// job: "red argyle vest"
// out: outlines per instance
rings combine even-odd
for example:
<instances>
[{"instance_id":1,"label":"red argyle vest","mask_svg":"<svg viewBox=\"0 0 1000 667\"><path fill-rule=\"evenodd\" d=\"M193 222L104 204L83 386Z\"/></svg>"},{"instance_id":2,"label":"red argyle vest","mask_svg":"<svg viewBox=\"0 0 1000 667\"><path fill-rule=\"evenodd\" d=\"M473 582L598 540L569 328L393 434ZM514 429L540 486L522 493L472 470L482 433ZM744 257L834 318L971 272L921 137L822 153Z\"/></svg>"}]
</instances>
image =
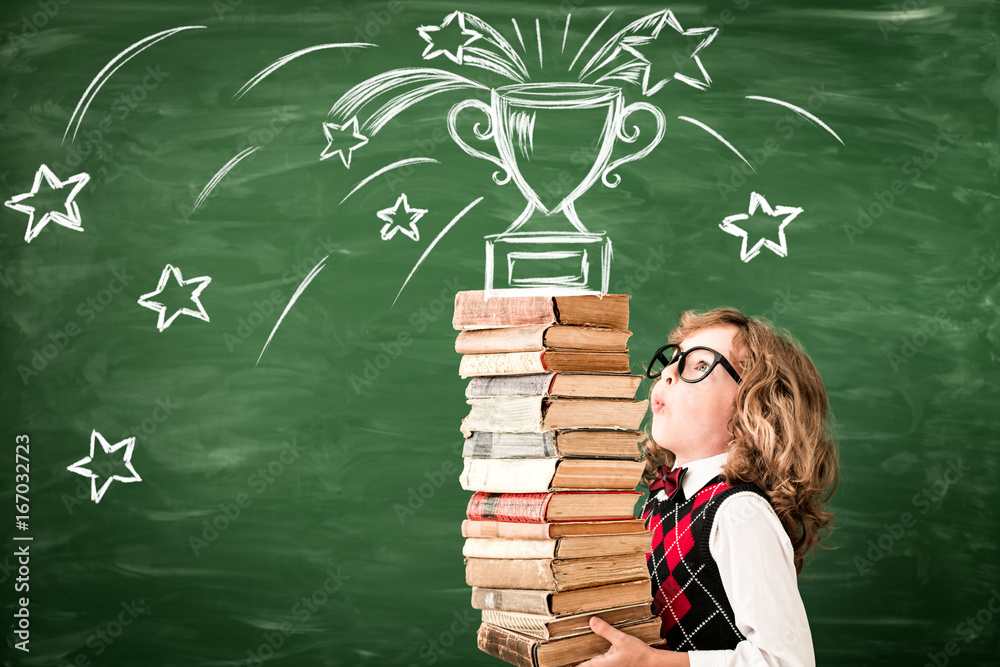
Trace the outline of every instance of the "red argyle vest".
<instances>
[{"instance_id":1,"label":"red argyle vest","mask_svg":"<svg viewBox=\"0 0 1000 667\"><path fill-rule=\"evenodd\" d=\"M733 610L724 589L717 565L710 552L709 541L716 511L724 499L739 492L753 491L769 500L767 494L756 485L748 483L729 486L722 475L718 475L690 498L683 498L683 490L671 500L658 500L654 491L643 505L642 514L647 529L653 532L651 551L646 554L653 595L652 612L661 618L660 636L666 640L666 644L655 647L677 651L734 649L738 643L746 638L736 627Z\"/></svg>"}]
</instances>

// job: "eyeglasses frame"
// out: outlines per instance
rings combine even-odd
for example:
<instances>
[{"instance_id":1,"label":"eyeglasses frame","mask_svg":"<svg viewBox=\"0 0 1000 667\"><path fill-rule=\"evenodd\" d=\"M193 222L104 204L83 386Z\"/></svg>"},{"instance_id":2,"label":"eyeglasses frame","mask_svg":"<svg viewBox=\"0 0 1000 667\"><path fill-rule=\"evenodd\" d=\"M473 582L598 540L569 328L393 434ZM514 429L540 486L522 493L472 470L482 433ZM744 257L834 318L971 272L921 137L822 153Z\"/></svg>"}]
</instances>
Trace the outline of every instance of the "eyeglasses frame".
<instances>
[{"instance_id":1,"label":"eyeglasses frame","mask_svg":"<svg viewBox=\"0 0 1000 667\"><path fill-rule=\"evenodd\" d=\"M653 375L649 372L658 359L662 359L664 370L674 363L678 362L678 378L688 383L698 383L708 377L714 370L717 365L721 365L738 384L742 384L742 378L725 356L713 349L703 346L694 347L682 352L678 344L666 344L657 350L645 371L646 377L654 380L662 374L662 370ZM704 350L713 354L713 361L710 367L701 378L694 380L689 380L683 377L684 364L688 354L697 350ZM663 352L671 347L676 351L669 361L663 356Z\"/></svg>"}]
</instances>

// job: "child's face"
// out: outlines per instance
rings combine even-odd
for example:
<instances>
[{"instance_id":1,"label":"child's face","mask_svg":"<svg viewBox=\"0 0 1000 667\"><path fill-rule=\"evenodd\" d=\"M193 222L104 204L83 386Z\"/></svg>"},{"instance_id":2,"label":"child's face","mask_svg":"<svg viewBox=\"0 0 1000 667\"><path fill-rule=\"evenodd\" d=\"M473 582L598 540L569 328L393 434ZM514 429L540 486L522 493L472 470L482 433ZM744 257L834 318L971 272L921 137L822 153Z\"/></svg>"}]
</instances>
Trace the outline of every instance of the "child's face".
<instances>
[{"instance_id":1,"label":"child's face","mask_svg":"<svg viewBox=\"0 0 1000 667\"><path fill-rule=\"evenodd\" d=\"M663 370L652 388L650 407L653 414L651 434L656 444L675 453L681 463L722 453L731 437L728 424L734 413L736 395L740 386L719 363L708 376L696 383L683 382L678 376L678 363L674 362ZM694 347L705 346L717 351L726 357L740 373L741 356L733 351L733 338L737 331L736 327L729 325L719 325L698 330L680 342L681 351L686 351ZM687 359L687 366L696 362L693 355Z\"/></svg>"}]
</instances>

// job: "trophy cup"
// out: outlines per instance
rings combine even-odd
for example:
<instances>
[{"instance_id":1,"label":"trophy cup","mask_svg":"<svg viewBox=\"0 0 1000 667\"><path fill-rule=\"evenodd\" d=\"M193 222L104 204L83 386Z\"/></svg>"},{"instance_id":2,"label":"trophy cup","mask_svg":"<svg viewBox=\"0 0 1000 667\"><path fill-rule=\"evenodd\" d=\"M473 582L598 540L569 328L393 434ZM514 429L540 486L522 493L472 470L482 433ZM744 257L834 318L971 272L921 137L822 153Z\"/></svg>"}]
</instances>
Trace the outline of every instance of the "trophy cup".
<instances>
[{"instance_id":1,"label":"trophy cup","mask_svg":"<svg viewBox=\"0 0 1000 667\"><path fill-rule=\"evenodd\" d=\"M590 232L580 220L574 202L599 179L609 188L618 187L620 176L612 172L621 165L645 157L660 143L665 131L665 117L659 108L641 101L625 106L621 88L603 85L558 82L507 85L492 90L490 105L472 98L454 105L448 115L448 129L454 141L469 155L490 161L500 168L492 176L500 186L513 180L528 202L525 209L509 228L500 233L486 236L486 296L498 292L494 284L495 259L506 254L506 276L499 287L546 294L604 294L608 291L612 245L605 232ZM641 150L611 162L611 154L617 140L633 144L641 132L635 125L629 133L624 126L626 118L639 109L650 112L657 121L657 132L652 141ZM497 156L472 147L458 135L456 124L459 113L472 106L486 114L489 123L484 131L478 123L472 129L478 141L494 140ZM519 231L537 211L547 217L563 213L575 231ZM599 274L594 264L599 254L601 263Z\"/></svg>"}]
</instances>

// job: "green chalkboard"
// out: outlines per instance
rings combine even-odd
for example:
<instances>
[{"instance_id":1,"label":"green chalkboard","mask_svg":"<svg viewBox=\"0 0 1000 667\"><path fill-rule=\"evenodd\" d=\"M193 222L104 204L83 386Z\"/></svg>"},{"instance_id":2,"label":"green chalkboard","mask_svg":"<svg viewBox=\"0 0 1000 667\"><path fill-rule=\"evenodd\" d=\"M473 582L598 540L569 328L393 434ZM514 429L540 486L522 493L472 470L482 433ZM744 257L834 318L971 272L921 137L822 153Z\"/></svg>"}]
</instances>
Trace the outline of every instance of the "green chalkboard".
<instances>
[{"instance_id":1,"label":"green chalkboard","mask_svg":"<svg viewBox=\"0 0 1000 667\"><path fill-rule=\"evenodd\" d=\"M650 2L595 5L578 0L526 3L183 1L163 3L44 0L3 5L0 110L2 407L4 665L501 665L475 647L477 620L464 579L460 527L469 493L460 488L461 422L467 411L451 319L455 292L486 287L491 256L493 288L601 289L630 295L632 368L637 374L685 310L729 305L770 320L802 341L826 381L841 455L841 483L831 505L838 525L800 582L819 665L986 665L998 662L998 458L1000 174L1000 6L995 2L889 3L722 0L672 7L678 25L640 21L667 8ZM524 256L503 235L526 210L525 186L537 196L534 212L517 231L564 231ZM633 50L616 51L620 78L601 79L599 49L623 29ZM527 115L540 98L525 83L562 87L554 109ZM379 75L409 69L423 99L393 97L408 90ZM25 499L17 497L19 441L30 464ZM478 140L490 117L506 141ZM518 58L484 56L502 40ZM27 624L30 653L14 648ZM376 100L363 82L388 85ZM587 280L576 274L587 248Z\"/></svg>"}]
</instances>

